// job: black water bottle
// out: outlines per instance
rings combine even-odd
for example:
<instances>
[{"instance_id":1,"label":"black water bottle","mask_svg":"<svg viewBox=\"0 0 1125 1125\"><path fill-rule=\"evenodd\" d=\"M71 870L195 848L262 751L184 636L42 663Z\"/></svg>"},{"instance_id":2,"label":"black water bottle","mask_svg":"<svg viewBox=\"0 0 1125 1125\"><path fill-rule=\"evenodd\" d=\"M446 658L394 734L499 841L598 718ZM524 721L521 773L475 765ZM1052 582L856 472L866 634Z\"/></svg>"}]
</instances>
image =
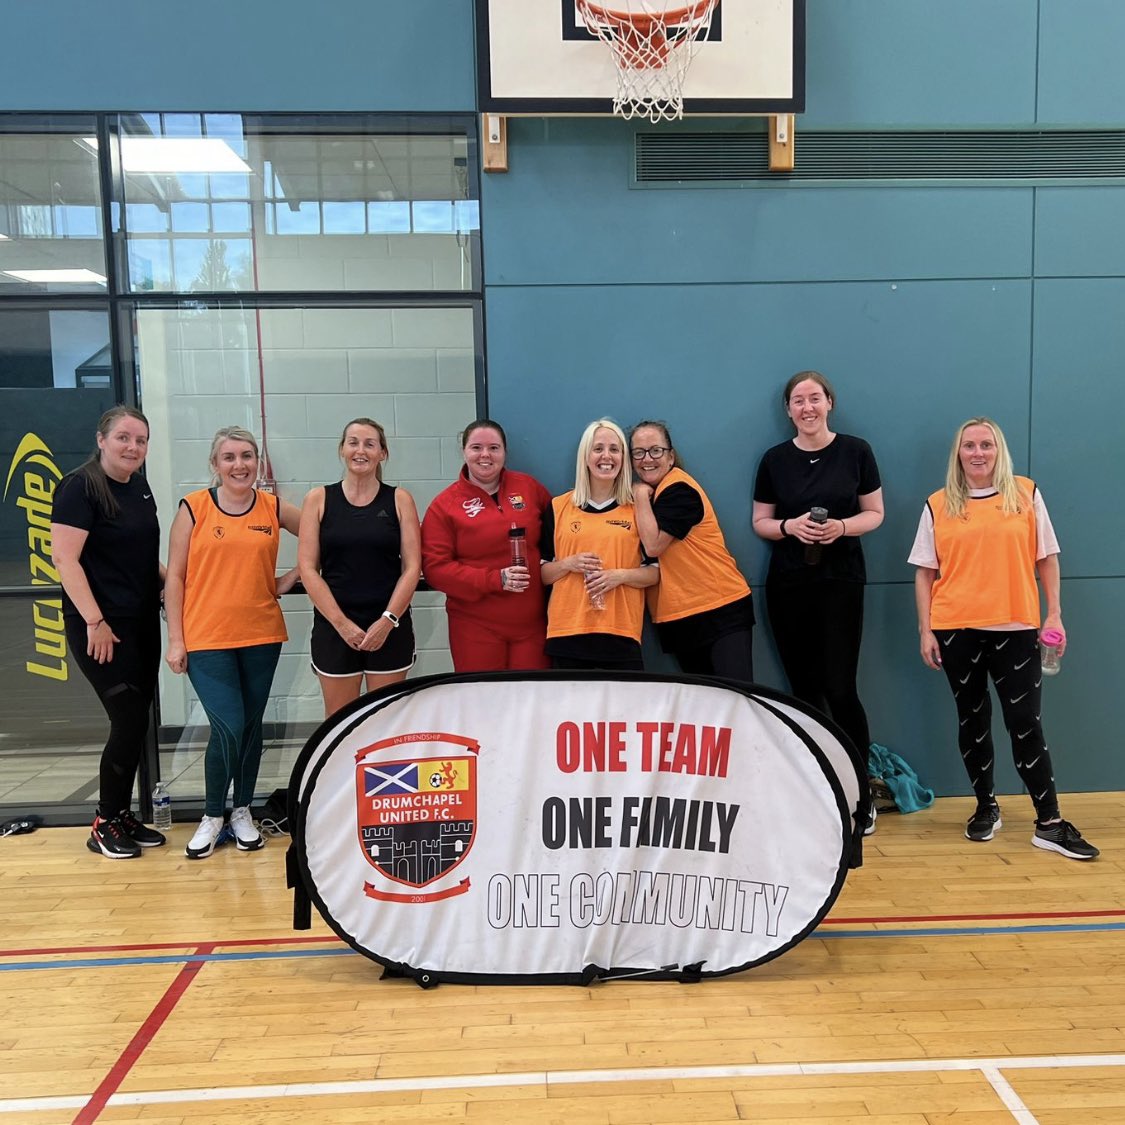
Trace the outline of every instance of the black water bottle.
<instances>
[{"instance_id":1,"label":"black water bottle","mask_svg":"<svg viewBox=\"0 0 1125 1125\"><path fill-rule=\"evenodd\" d=\"M805 545L804 555L806 564L811 565L816 565L820 562L823 548L820 542ZM817 524L823 524L827 522L828 516L827 508L819 507L811 507L809 515L810 520Z\"/></svg>"}]
</instances>

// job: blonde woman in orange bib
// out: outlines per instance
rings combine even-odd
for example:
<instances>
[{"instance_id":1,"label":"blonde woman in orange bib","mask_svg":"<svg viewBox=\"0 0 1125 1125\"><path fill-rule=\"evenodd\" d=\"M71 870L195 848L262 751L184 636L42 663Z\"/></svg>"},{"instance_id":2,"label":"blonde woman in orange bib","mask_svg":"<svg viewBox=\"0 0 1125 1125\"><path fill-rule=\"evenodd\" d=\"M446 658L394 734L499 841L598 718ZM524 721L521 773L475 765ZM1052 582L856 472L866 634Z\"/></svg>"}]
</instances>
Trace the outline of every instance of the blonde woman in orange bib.
<instances>
[{"instance_id":1,"label":"blonde woman in orange bib","mask_svg":"<svg viewBox=\"0 0 1125 1125\"><path fill-rule=\"evenodd\" d=\"M928 667L945 671L958 711L958 746L977 799L977 808L968 821L964 836L975 842L989 842L1002 823L995 792L989 678L996 689L1011 742L1016 767L1037 811L1032 845L1078 860L1095 859L1099 853L1073 825L1061 818L1051 762L1040 721L1042 672L1039 646L1040 602L1038 579L1048 604L1044 626L1065 635L1061 618L1059 548L1043 499L1032 479L1014 475L1011 455L1000 427L988 418L973 417L961 425L952 443L944 488L930 495L923 510L909 561L917 567L915 582L921 657Z\"/></svg>"},{"instance_id":2,"label":"blonde woman in orange bib","mask_svg":"<svg viewBox=\"0 0 1125 1125\"><path fill-rule=\"evenodd\" d=\"M230 828L239 851L254 851L264 846L250 813L262 752L262 721L282 643L288 638L278 596L292 587L297 577L296 567L279 580L275 577L280 529L298 533L300 513L294 505L254 487L260 469L257 440L247 430L231 426L217 431L210 451L213 485L184 497L172 525L165 599L169 638L166 661L173 673L187 673L212 727L205 756L205 815L185 851L188 858L203 859L212 853L222 831L227 794L234 786Z\"/></svg>"},{"instance_id":3,"label":"blonde woman in orange bib","mask_svg":"<svg viewBox=\"0 0 1125 1125\"><path fill-rule=\"evenodd\" d=\"M642 670L641 636L644 612L644 590L659 582L659 569L643 553L635 515L626 437L619 426L606 418L587 425L578 446L575 488L554 499L544 521L543 583L553 588L548 605L547 652L555 668Z\"/></svg>"}]
</instances>

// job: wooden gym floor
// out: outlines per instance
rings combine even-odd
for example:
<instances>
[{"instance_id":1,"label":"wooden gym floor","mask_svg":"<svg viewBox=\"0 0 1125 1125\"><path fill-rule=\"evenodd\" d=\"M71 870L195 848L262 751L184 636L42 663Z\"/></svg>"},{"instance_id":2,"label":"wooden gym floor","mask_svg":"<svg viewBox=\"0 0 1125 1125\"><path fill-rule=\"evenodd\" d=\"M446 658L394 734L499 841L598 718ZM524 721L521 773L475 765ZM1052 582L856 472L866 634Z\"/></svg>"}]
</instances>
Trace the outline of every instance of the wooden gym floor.
<instances>
[{"instance_id":1,"label":"wooden gym floor","mask_svg":"<svg viewBox=\"0 0 1125 1125\"><path fill-rule=\"evenodd\" d=\"M0 1124L136 1121L153 1125L248 1124L273 1121L615 1123L767 1121L878 1125L1069 1125L1125 1121L1125 813L1120 794L1065 796L1064 811L1103 852L1095 863L1076 862L1030 847L1031 807L1025 796L1003 799L1004 827L991 844L972 844L961 835L972 801L947 798L919 815L881 815L863 869L852 873L826 924L794 950L758 970L695 985L619 982L586 988L441 986L428 992L405 980L379 981L379 966L342 946L318 920L310 933L293 934L283 872L285 837L254 854L223 848L207 861L189 863L181 852L193 826L176 825L170 846L133 861L109 862L86 852L83 829L48 829L0 841Z\"/></svg>"}]
</instances>

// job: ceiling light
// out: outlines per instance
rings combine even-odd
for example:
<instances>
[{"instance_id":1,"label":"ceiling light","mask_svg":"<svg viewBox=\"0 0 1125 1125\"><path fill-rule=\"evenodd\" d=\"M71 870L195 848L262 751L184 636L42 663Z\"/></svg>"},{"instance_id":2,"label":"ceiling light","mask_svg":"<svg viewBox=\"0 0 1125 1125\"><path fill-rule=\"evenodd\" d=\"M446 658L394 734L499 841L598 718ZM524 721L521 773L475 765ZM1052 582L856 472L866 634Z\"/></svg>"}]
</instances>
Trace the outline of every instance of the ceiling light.
<instances>
[{"instance_id":1,"label":"ceiling light","mask_svg":"<svg viewBox=\"0 0 1125 1125\"><path fill-rule=\"evenodd\" d=\"M173 174L212 173L248 173L252 170L234 151L227 142L217 138L180 138L125 136L120 139L123 170L128 173ZM74 139L81 146L95 153L98 149L97 139L92 136Z\"/></svg>"},{"instance_id":2,"label":"ceiling light","mask_svg":"<svg viewBox=\"0 0 1125 1125\"><path fill-rule=\"evenodd\" d=\"M42 284L58 283L71 284L91 284L106 285L106 277L84 268L72 269L7 269L0 272L23 281Z\"/></svg>"}]
</instances>

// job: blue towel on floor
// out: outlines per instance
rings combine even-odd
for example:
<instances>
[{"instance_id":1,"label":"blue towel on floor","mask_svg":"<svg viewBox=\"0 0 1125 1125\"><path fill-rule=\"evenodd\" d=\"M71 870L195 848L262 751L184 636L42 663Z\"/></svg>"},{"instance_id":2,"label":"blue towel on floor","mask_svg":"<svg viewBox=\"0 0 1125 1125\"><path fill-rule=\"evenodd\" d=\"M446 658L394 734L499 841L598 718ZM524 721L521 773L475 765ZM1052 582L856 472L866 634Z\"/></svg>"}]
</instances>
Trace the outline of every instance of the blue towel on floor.
<instances>
[{"instance_id":1,"label":"blue towel on floor","mask_svg":"<svg viewBox=\"0 0 1125 1125\"><path fill-rule=\"evenodd\" d=\"M890 791L900 812L908 814L931 806L935 797L933 790L922 785L915 771L902 757L880 744L871 743L868 767L869 777L881 779Z\"/></svg>"}]
</instances>

